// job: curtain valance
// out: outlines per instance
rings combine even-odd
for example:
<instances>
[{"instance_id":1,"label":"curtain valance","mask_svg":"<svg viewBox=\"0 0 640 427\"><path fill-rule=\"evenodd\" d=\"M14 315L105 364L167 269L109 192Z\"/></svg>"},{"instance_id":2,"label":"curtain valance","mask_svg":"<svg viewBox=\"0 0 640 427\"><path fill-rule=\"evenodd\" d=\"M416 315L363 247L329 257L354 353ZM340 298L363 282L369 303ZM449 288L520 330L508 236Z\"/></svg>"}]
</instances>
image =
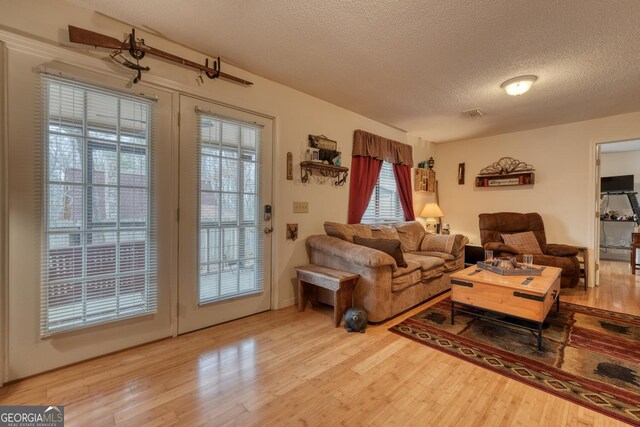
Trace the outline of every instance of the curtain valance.
<instances>
[{"instance_id":1,"label":"curtain valance","mask_svg":"<svg viewBox=\"0 0 640 427\"><path fill-rule=\"evenodd\" d=\"M361 130L355 130L352 156L357 156L372 157L377 159L386 161L393 164L403 164L413 168L412 146L392 140Z\"/></svg>"}]
</instances>

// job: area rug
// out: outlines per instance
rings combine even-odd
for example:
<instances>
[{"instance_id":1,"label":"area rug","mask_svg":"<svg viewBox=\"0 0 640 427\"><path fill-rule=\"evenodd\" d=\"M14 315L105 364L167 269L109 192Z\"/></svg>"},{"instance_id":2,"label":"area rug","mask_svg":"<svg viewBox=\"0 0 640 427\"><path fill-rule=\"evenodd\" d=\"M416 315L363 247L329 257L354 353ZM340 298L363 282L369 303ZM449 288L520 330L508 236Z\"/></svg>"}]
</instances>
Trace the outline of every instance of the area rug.
<instances>
[{"instance_id":1,"label":"area rug","mask_svg":"<svg viewBox=\"0 0 640 427\"><path fill-rule=\"evenodd\" d=\"M454 326L450 322L450 299L447 298L424 311L392 327L391 331L441 351L628 423L640 425L640 317L561 302L560 313L552 309L545 322L543 333L543 350L538 352L536 340L532 333L526 330L456 313ZM517 322L517 319L495 316L503 320Z\"/></svg>"}]
</instances>

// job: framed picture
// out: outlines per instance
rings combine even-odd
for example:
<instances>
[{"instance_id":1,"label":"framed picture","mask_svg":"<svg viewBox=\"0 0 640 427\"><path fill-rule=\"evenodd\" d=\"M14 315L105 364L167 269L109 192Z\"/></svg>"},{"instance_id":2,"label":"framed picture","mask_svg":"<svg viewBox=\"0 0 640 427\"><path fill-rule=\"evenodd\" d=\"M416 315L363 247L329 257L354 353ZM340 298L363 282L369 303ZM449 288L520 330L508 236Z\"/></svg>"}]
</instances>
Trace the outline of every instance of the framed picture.
<instances>
[{"instance_id":1,"label":"framed picture","mask_svg":"<svg viewBox=\"0 0 640 427\"><path fill-rule=\"evenodd\" d=\"M311 160L314 161L320 161L320 150L317 148L311 148Z\"/></svg>"},{"instance_id":2,"label":"framed picture","mask_svg":"<svg viewBox=\"0 0 640 427\"><path fill-rule=\"evenodd\" d=\"M309 146L313 148L323 149L324 150L337 151L337 142L328 138L323 135L309 135Z\"/></svg>"},{"instance_id":3,"label":"framed picture","mask_svg":"<svg viewBox=\"0 0 640 427\"><path fill-rule=\"evenodd\" d=\"M465 180L465 163L459 163L458 170L458 183L459 185L463 185Z\"/></svg>"}]
</instances>

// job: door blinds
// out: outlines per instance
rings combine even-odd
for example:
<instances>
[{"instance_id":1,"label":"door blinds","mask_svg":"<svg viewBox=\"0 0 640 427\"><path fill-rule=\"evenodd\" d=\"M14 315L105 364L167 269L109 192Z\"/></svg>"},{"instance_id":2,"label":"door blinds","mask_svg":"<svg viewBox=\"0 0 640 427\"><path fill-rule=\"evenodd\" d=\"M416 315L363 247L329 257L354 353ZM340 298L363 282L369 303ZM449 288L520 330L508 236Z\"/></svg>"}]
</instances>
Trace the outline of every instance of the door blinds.
<instances>
[{"instance_id":1,"label":"door blinds","mask_svg":"<svg viewBox=\"0 0 640 427\"><path fill-rule=\"evenodd\" d=\"M199 303L203 304L263 291L263 244L261 207L261 170L262 126L234 120L198 110L199 140L199 277Z\"/></svg>"}]
</instances>

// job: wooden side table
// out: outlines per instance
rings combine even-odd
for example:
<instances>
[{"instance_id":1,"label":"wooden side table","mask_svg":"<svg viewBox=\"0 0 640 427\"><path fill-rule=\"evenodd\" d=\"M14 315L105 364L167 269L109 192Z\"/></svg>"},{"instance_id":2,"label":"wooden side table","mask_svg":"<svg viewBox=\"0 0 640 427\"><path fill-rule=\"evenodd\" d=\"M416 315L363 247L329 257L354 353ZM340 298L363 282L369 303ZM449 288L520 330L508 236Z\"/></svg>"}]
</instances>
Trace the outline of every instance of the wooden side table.
<instances>
[{"instance_id":1,"label":"wooden side table","mask_svg":"<svg viewBox=\"0 0 640 427\"><path fill-rule=\"evenodd\" d=\"M585 291L588 287L588 275L589 269L588 256L588 252L586 247L576 247L578 250L578 254L580 265L580 277L584 279Z\"/></svg>"},{"instance_id":2,"label":"wooden side table","mask_svg":"<svg viewBox=\"0 0 640 427\"><path fill-rule=\"evenodd\" d=\"M312 264L296 267L298 283L298 302L297 307L298 311L304 311L308 301L312 306L317 305L317 286L333 291L335 293L333 322L335 327L339 326L346 310L352 306L353 302L353 290L360 275Z\"/></svg>"},{"instance_id":3,"label":"wooden side table","mask_svg":"<svg viewBox=\"0 0 640 427\"><path fill-rule=\"evenodd\" d=\"M631 273L635 275L636 271L636 252L640 247L640 233L632 233L631 252L630 259L631 269Z\"/></svg>"}]
</instances>

